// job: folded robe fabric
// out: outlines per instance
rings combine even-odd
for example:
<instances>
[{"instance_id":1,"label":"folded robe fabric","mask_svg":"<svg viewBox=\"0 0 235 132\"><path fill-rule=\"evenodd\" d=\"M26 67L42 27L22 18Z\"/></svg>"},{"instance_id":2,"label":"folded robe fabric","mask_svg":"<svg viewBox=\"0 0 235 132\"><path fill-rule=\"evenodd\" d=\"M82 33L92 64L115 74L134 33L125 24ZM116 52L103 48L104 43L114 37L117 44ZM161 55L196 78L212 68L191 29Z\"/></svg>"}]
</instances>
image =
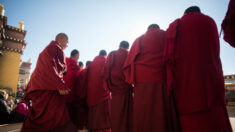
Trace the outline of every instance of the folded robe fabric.
<instances>
[{"instance_id":1,"label":"folded robe fabric","mask_svg":"<svg viewBox=\"0 0 235 132\"><path fill-rule=\"evenodd\" d=\"M65 59L63 51L55 41L52 41L40 54L37 63L36 67L31 77L26 89L26 93L24 99L27 104L32 103L32 106L30 107L23 124L22 131L27 132L46 131L54 129L58 127L62 127L64 125L69 122L70 119L66 105L66 102L63 96L59 95L58 90L63 90L67 89L67 88L63 79L63 74L65 70Z\"/></svg>"}]
</instances>

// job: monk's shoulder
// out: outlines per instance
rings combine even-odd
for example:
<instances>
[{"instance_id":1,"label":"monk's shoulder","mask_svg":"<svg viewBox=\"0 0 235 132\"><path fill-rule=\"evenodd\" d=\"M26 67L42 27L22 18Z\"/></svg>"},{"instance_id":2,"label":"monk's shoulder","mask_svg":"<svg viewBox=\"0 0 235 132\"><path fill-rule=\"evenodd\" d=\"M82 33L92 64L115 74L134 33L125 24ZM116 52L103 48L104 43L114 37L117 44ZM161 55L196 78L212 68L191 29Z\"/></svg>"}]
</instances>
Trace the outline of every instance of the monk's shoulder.
<instances>
[{"instance_id":1,"label":"monk's shoulder","mask_svg":"<svg viewBox=\"0 0 235 132\"><path fill-rule=\"evenodd\" d=\"M210 23L211 24L215 26L216 26L216 24L213 18L209 16L206 15L207 18Z\"/></svg>"},{"instance_id":2,"label":"monk's shoulder","mask_svg":"<svg viewBox=\"0 0 235 132\"><path fill-rule=\"evenodd\" d=\"M171 30L171 28L175 28L179 23L181 19L179 18L177 18L177 19L170 23L168 29L165 31Z\"/></svg>"},{"instance_id":3,"label":"monk's shoulder","mask_svg":"<svg viewBox=\"0 0 235 132\"><path fill-rule=\"evenodd\" d=\"M202 25L203 23L202 28L206 30L206 29L211 30L216 30L217 33L217 26L213 18L207 15L203 14L201 14L202 18L201 16Z\"/></svg>"},{"instance_id":4,"label":"monk's shoulder","mask_svg":"<svg viewBox=\"0 0 235 132\"><path fill-rule=\"evenodd\" d=\"M93 61L93 62L92 66L93 65L99 64L105 62L106 59L102 56L96 56Z\"/></svg>"},{"instance_id":5,"label":"monk's shoulder","mask_svg":"<svg viewBox=\"0 0 235 132\"><path fill-rule=\"evenodd\" d=\"M179 18L175 20L171 23L170 24L165 33L166 33L166 37L169 38L174 38L175 34L176 36L177 29L180 23L181 19Z\"/></svg>"},{"instance_id":6,"label":"monk's shoulder","mask_svg":"<svg viewBox=\"0 0 235 132\"><path fill-rule=\"evenodd\" d=\"M63 51L60 49L58 45L51 43L43 50L42 54L43 53L46 52L47 53L52 57L59 55L63 55Z\"/></svg>"},{"instance_id":7,"label":"monk's shoulder","mask_svg":"<svg viewBox=\"0 0 235 132\"><path fill-rule=\"evenodd\" d=\"M166 33L167 32L161 29L159 29L157 33L157 35L161 35L159 36L164 37Z\"/></svg>"},{"instance_id":8,"label":"monk's shoulder","mask_svg":"<svg viewBox=\"0 0 235 132\"><path fill-rule=\"evenodd\" d=\"M78 63L73 59L69 57L66 57L66 63L68 63L74 65L78 65Z\"/></svg>"},{"instance_id":9,"label":"monk's shoulder","mask_svg":"<svg viewBox=\"0 0 235 132\"><path fill-rule=\"evenodd\" d=\"M208 15L201 13L189 13L185 15L184 15L181 19L182 22L199 23L197 22L205 24L207 23L211 24L215 24L215 22L213 18Z\"/></svg>"},{"instance_id":10,"label":"monk's shoulder","mask_svg":"<svg viewBox=\"0 0 235 132\"><path fill-rule=\"evenodd\" d=\"M114 50L113 52L112 50L109 54L109 56L113 56L119 51Z\"/></svg>"},{"instance_id":11,"label":"monk's shoulder","mask_svg":"<svg viewBox=\"0 0 235 132\"><path fill-rule=\"evenodd\" d=\"M138 46L138 44L141 38L142 40L145 34L144 34L135 39L134 43L133 43L131 48L135 47L137 44Z\"/></svg>"},{"instance_id":12,"label":"monk's shoulder","mask_svg":"<svg viewBox=\"0 0 235 132\"><path fill-rule=\"evenodd\" d=\"M230 0L229 5L229 10L235 10L235 0Z\"/></svg>"}]
</instances>

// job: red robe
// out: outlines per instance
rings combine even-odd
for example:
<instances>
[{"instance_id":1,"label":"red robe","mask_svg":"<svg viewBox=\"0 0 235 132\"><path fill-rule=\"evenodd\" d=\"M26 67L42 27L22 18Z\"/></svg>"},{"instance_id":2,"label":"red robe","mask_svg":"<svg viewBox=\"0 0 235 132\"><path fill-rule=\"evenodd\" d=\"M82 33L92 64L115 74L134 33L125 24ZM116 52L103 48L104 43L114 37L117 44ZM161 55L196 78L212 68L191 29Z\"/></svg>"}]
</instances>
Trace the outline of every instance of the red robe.
<instances>
[{"instance_id":1,"label":"red robe","mask_svg":"<svg viewBox=\"0 0 235 132\"><path fill-rule=\"evenodd\" d=\"M88 117L88 112L89 108L86 102L87 86L87 79L88 73L88 69L87 67L81 71L77 72L75 85L75 89L74 92L75 96L73 104L74 106L74 112L73 117L71 117L74 123L77 127L77 128L82 129L85 127L87 127Z\"/></svg>"},{"instance_id":2,"label":"red robe","mask_svg":"<svg viewBox=\"0 0 235 132\"><path fill-rule=\"evenodd\" d=\"M77 98L76 94L78 86L77 88L76 86L77 74L80 73L80 68L77 62L72 58L66 58L66 73L64 77L65 83L68 88L70 88L70 92L69 95L65 95L66 101L67 101L67 105L70 115L70 117L74 125L78 127L76 128L80 128L79 121L83 118L79 115L85 115L85 114L80 112L79 106L81 105L81 100Z\"/></svg>"},{"instance_id":3,"label":"red robe","mask_svg":"<svg viewBox=\"0 0 235 132\"><path fill-rule=\"evenodd\" d=\"M104 81L103 70L105 63L106 60L105 57L101 56L97 56L89 66L88 79L87 99L87 102L89 106L92 106L100 103L110 98L110 91L105 87L104 86Z\"/></svg>"},{"instance_id":4,"label":"red robe","mask_svg":"<svg viewBox=\"0 0 235 132\"><path fill-rule=\"evenodd\" d=\"M32 102L32 107L29 107L29 111L25 119L23 124L22 131L26 132L45 131L52 130L57 128L61 128L66 125L70 121L69 114L67 109L65 100L63 96L59 95L58 90L63 90L67 89L67 88L63 79L63 73L65 69L65 63L63 51L61 49L55 41L52 41L40 54L37 63L36 67L26 88L26 93L24 98L27 103Z\"/></svg>"},{"instance_id":5,"label":"red robe","mask_svg":"<svg viewBox=\"0 0 235 132\"><path fill-rule=\"evenodd\" d=\"M77 73L80 69L80 68L77 62L72 58L66 58L66 73L64 77L64 80L67 87L71 90L69 94L69 95L64 96L66 97L66 101L69 103L71 103L74 99L74 95L75 97L74 93L75 85L75 81Z\"/></svg>"},{"instance_id":6,"label":"red robe","mask_svg":"<svg viewBox=\"0 0 235 132\"><path fill-rule=\"evenodd\" d=\"M229 7L228 5L228 10L224 19L222 23L222 29L224 32L224 40L230 44L231 46L235 47L235 0L230 0Z\"/></svg>"},{"instance_id":7,"label":"red robe","mask_svg":"<svg viewBox=\"0 0 235 132\"><path fill-rule=\"evenodd\" d=\"M130 83L131 84L136 84L136 82L162 82L163 68L162 62L163 48L165 32L161 30L152 29L148 31L147 30L146 34L136 39L131 48L124 65L124 73L126 77L126 82ZM142 44L138 43L141 41Z\"/></svg>"},{"instance_id":8,"label":"red robe","mask_svg":"<svg viewBox=\"0 0 235 132\"><path fill-rule=\"evenodd\" d=\"M78 72L77 71L76 79L75 88L76 86L75 91L75 96L79 98L84 99L87 97L87 89L88 85L87 87L88 83L87 84L88 80L87 82L88 78L88 72L89 68L87 66L86 68Z\"/></svg>"},{"instance_id":9,"label":"red robe","mask_svg":"<svg viewBox=\"0 0 235 132\"><path fill-rule=\"evenodd\" d=\"M110 128L110 91L106 88L108 87L104 87L104 80L103 71L105 63L106 60L104 56L97 56L89 66L88 77L87 81L88 85L87 90L87 102L89 107L88 126L89 128L94 130L101 129Z\"/></svg>"},{"instance_id":10,"label":"red robe","mask_svg":"<svg viewBox=\"0 0 235 132\"><path fill-rule=\"evenodd\" d=\"M231 127L227 115L225 104L225 94L224 81L221 62L220 59L220 50L218 32L215 22L208 16L198 13L187 13L180 19L175 20L168 28L166 34L166 45L164 59L167 69L167 89L169 94L173 92L180 117L182 131L217 131L217 129L222 129L222 131L229 131ZM210 110L218 108L214 113L207 117L203 116L203 112L210 113ZM212 116L224 119L223 121L213 120ZM200 111L203 118L192 118L194 114L200 117ZM216 127L211 127L214 123Z\"/></svg>"},{"instance_id":11,"label":"red robe","mask_svg":"<svg viewBox=\"0 0 235 132\"><path fill-rule=\"evenodd\" d=\"M129 84L125 82L125 77L122 71L123 65L127 56L128 52L122 49L119 49L119 50L111 52L108 57L106 62L105 69L105 74L106 80L108 87L112 93L111 106L111 118L112 132L127 132L131 131L131 123L130 125L132 112L131 113L132 103L132 86Z\"/></svg>"},{"instance_id":12,"label":"red robe","mask_svg":"<svg viewBox=\"0 0 235 132\"><path fill-rule=\"evenodd\" d=\"M170 121L168 116L171 114L168 111L168 105L164 84L164 69L162 61L164 46L165 32L159 29L149 29L145 34L138 38L136 40L133 44L127 57L124 66L124 74L126 78L126 81L134 85L133 113L133 132L152 131L162 131L166 132L171 130Z\"/></svg>"}]
</instances>

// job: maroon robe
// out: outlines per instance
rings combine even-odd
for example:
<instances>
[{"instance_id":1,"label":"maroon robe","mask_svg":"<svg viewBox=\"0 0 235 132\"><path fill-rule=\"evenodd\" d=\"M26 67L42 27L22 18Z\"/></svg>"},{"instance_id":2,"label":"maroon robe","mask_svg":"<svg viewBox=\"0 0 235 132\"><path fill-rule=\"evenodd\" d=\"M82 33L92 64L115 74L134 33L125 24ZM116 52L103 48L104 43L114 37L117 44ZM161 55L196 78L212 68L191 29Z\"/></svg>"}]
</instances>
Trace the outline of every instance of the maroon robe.
<instances>
[{"instance_id":1,"label":"maroon robe","mask_svg":"<svg viewBox=\"0 0 235 132\"><path fill-rule=\"evenodd\" d=\"M66 85L70 90L70 91L69 95L64 96L66 97L66 101L69 103L71 103L74 99L75 81L77 73L78 71L79 73L80 68L77 62L72 58L66 58L66 73L64 77L63 76Z\"/></svg>"},{"instance_id":2,"label":"maroon robe","mask_svg":"<svg viewBox=\"0 0 235 132\"><path fill-rule=\"evenodd\" d=\"M76 77L75 90L75 96L81 98L81 99L85 99L87 96L87 88L88 82L87 84L88 74L89 68L88 68L89 66L86 67L86 68L78 72L77 73Z\"/></svg>"},{"instance_id":3,"label":"maroon robe","mask_svg":"<svg viewBox=\"0 0 235 132\"><path fill-rule=\"evenodd\" d=\"M231 128L225 105L225 92L224 81L221 62L220 59L220 50L218 33L216 25L212 18L201 13L187 13L180 19L175 20L168 28L166 34L166 45L164 59L167 69L167 86L168 94L173 93L180 117L180 121L183 132L213 131L220 131L226 132L231 131Z\"/></svg>"},{"instance_id":4,"label":"maroon robe","mask_svg":"<svg viewBox=\"0 0 235 132\"><path fill-rule=\"evenodd\" d=\"M166 100L166 94L164 84L164 69L162 61L164 47L165 31L158 29L149 29L145 34L138 38L136 40L133 44L125 62L124 67L124 73L127 82L134 85L133 113L133 132L154 131L162 131L166 132L171 130L171 127L169 121L168 103Z\"/></svg>"},{"instance_id":5,"label":"maroon robe","mask_svg":"<svg viewBox=\"0 0 235 132\"><path fill-rule=\"evenodd\" d=\"M75 91L74 89L75 94L74 103L73 101L74 108L73 117L71 117L74 123L79 129L83 129L87 127L88 119L88 112L89 108L86 102L87 86L87 79L88 73L88 69L86 66L86 68L78 72L77 71L75 86Z\"/></svg>"},{"instance_id":6,"label":"maroon robe","mask_svg":"<svg viewBox=\"0 0 235 132\"><path fill-rule=\"evenodd\" d=\"M23 132L30 132L56 130L59 128L62 130L68 126L71 126L69 115L64 97L59 94L57 90L66 90L67 88L64 82L63 77L63 73L65 69L65 65L64 54L57 42L53 41L40 53L37 63L36 67L31 77L26 89L26 93L24 98L27 104L32 103L32 107L29 107L29 111L25 118L22 129ZM70 127L72 132L73 127Z\"/></svg>"},{"instance_id":7,"label":"maroon robe","mask_svg":"<svg viewBox=\"0 0 235 132\"><path fill-rule=\"evenodd\" d=\"M228 8L228 10L224 19L222 23L222 29L224 32L224 40L230 44L231 46L235 47L235 0L230 0Z\"/></svg>"},{"instance_id":8,"label":"maroon robe","mask_svg":"<svg viewBox=\"0 0 235 132\"><path fill-rule=\"evenodd\" d=\"M112 132L129 132L131 131L131 127L132 103L132 86L129 84L125 82L125 77L122 71L123 65L126 59L128 52L128 51L121 49L119 49L119 50L111 52L108 57L106 62L105 69L105 74L106 80L108 87L112 93L111 106L111 120Z\"/></svg>"},{"instance_id":9,"label":"maroon robe","mask_svg":"<svg viewBox=\"0 0 235 132\"><path fill-rule=\"evenodd\" d=\"M104 86L104 82L103 69L105 64L106 58L103 56L97 56L89 66L88 77L87 81L88 85L87 90L87 102L89 107L88 124L88 128L92 129L93 130L101 129L110 128L110 91L105 87Z\"/></svg>"},{"instance_id":10,"label":"maroon robe","mask_svg":"<svg viewBox=\"0 0 235 132\"><path fill-rule=\"evenodd\" d=\"M76 61L72 58L66 58L66 73L64 77L65 83L68 88L70 88L70 92L69 95L65 95L66 100L67 102L67 106L69 111L70 117L74 125L79 129L79 128L83 128L84 123L80 123L83 122L84 118L87 114L87 111L83 111L83 105L81 104L85 104L85 100L83 98L83 100L78 97L77 94L76 94L79 88L76 84L77 82L78 75L81 71L80 72L80 67Z\"/></svg>"}]
</instances>

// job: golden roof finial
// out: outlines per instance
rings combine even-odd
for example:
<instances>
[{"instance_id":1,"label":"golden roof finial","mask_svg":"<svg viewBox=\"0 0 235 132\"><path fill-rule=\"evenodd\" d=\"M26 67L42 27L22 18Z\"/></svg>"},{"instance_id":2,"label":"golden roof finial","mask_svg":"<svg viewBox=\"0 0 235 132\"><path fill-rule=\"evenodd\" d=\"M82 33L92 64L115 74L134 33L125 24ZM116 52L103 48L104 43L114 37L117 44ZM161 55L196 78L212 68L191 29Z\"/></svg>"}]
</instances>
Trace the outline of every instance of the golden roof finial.
<instances>
[{"instance_id":1,"label":"golden roof finial","mask_svg":"<svg viewBox=\"0 0 235 132\"><path fill-rule=\"evenodd\" d=\"M24 25L23 21L20 21L18 25L18 27L20 30L24 30Z\"/></svg>"},{"instance_id":2,"label":"golden roof finial","mask_svg":"<svg viewBox=\"0 0 235 132\"><path fill-rule=\"evenodd\" d=\"M3 5L1 3L0 6L0 15L3 16L4 16L5 10Z\"/></svg>"}]
</instances>

